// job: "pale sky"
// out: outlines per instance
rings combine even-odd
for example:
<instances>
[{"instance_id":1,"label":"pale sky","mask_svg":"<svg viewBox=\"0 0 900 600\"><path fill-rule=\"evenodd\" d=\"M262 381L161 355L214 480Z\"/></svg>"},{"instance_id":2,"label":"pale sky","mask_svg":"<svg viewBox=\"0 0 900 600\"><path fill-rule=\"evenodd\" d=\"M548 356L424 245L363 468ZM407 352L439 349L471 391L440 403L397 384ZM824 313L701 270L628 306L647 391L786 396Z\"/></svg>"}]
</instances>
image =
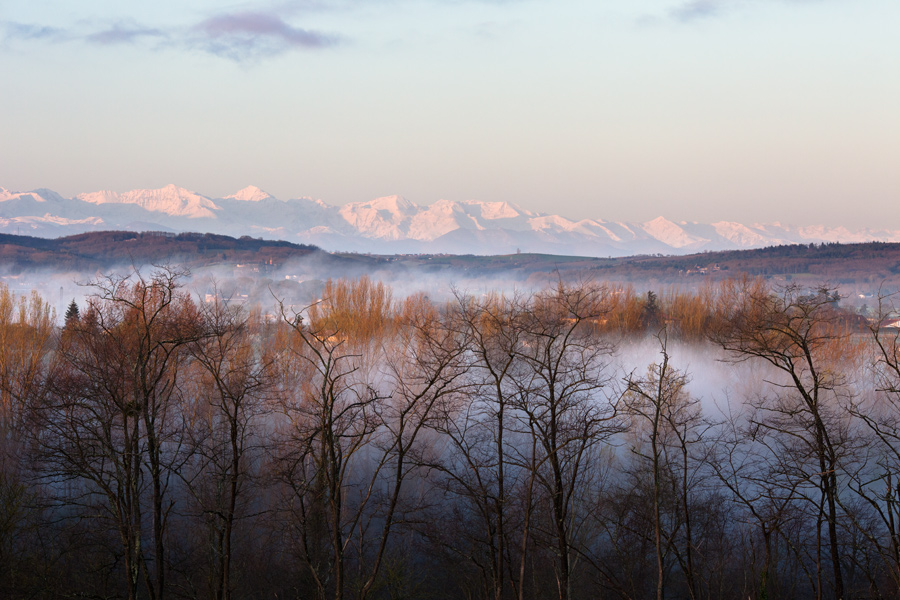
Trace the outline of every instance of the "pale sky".
<instances>
[{"instance_id":1,"label":"pale sky","mask_svg":"<svg viewBox=\"0 0 900 600\"><path fill-rule=\"evenodd\" d=\"M662 215L675 220L773 222L900 228L900 0L308 0L244 3L161 0L153 2L0 0L0 186L19 191L46 186L66 196L88 191L162 187L170 182L215 198L253 184L282 199L310 196L338 205L396 193L422 205L441 199L514 202L530 210L611 220L646 220Z\"/></svg>"}]
</instances>

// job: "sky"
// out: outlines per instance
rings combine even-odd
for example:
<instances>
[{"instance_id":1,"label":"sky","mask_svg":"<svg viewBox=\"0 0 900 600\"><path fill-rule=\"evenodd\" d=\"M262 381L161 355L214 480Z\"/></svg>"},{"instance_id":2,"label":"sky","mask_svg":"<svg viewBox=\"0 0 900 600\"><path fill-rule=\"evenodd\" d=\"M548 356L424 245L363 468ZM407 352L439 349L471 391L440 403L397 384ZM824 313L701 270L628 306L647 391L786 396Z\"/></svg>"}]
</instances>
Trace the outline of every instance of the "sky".
<instances>
[{"instance_id":1,"label":"sky","mask_svg":"<svg viewBox=\"0 0 900 600\"><path fill-rule=\"evenodd\" d=\"M900 228L900 2L893 0L305 0L242 3L160 0L153 2L0 0L0 186L17 191L46 187L67 196L103 189L157 188L172 183L215 198L253 184L280 198L315 197L335 206L397 193L420 205L442 199L514 202L523 208L575 218L640 221L663 215L672 220L770 222Z\"/></svg>"}]
</instances>

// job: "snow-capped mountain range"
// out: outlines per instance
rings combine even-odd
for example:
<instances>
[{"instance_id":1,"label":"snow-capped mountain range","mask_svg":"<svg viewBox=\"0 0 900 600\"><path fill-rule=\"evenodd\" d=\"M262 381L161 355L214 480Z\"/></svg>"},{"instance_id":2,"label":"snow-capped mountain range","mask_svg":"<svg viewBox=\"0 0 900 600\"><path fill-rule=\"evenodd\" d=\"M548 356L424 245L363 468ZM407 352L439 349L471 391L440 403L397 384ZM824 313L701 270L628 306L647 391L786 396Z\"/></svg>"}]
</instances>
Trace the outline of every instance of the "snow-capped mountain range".
<instances>
[{"instance_id":1,"label":"snow-capped mountain range","mask_svg":"<svg viewBox=\"0 0 900 600\"><path fill-rule=\"evenodd\" d=\"M452 201L441 200L429 205L417 205L397 195L336 207L308 197L281 201L251 185L225 198L210 198L171 184L163 188L124 192L98 191L65 198L47 188L17 193L0 187L0 232L43 237L55 237L96 230L189 231L267 238L314 244L328 250L393 253L505 254L520 251L583 256L621 256L651 253L682 254L706 250L742 249L793 243L900 241L900 231L817 226L797 227L776 223L764 224L674 222L663 217L645 222L611 222L598 219L571 220L561 216L532 212L507 202Z\"/></svg>"}]
</instances>

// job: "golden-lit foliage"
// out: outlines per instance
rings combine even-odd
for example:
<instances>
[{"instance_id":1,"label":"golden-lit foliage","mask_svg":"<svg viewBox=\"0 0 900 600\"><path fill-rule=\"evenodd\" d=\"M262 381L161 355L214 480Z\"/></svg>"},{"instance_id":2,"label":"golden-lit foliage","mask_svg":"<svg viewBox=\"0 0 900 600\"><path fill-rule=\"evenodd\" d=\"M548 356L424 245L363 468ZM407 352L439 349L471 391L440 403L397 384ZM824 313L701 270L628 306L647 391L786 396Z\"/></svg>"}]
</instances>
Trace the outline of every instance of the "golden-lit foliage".
<instances>
[{"instance_id":1,"label":"golden-lit foliage","mask_svg":"<svg viewBox=\"0 0 900 600\"><path fill-rule=\"evenodd\" d=\"M514 322L520 318L522 299L517 297L508 298L497 292L492 292L477 301L469 296L459 296L457 299L459 303L459 310L463 312L469 322L469 327L475 329L482 340L491 340L504 331Z\"/></svg>"},{"instance_id":2,"label":"golden-lit foliage","mask_svg":"<svg viewBox=\"0 0 900 600\"><path fill-rule=\"evenodd\" d=\"M136 273L133 277L108 277L94 284L95 294L88 299L88 304L79 321L67 323L60 338L55 365L58 370L53 378L61 386L66 380L79 394L84 393L75 382L97 387L92 399L101 394L106 402L131 416L133 407L156 410L149 402L163 406L175 392L179 368L187 361L186 344L203 336L203 322L197 306L180 287L179 276L176 272L161 270L147 279Z\"/></svg>"},{"instance_id":3,"label":"golden-lit foliage","mask_svg":"<svg viewBox=\"0 0 900 600\"><path fill-rule=\"evenodd\" d=\"M711 284L703 285L696 293L686 292L673 288L667 291L662 298L663 311L666 317L666 323L672 325L671 329L683 338L688 339L701 339L707 334L712 318L710 308L713 304L714 290Z\"/></svg>"},{"instance_id":4,"label":"golden-lit foliage","mask_svg":"<svg viewBox=\"0 0 900 600\"><path fill-rule=\"evenodd\" d=\"M611 292L611 308L606 318L606 322L601 325L604 330L628 333L639 332L642 328L642 319L644 304L631 285L613 288Z\"/></svg>"},{"instance_id":5,"label":"golden-lit foliage","mask_svg":"<svg viewBox=\"0 0 900 600\"><path fill-rule=\"evenodd\" d=\"M437 306L425 295L421 293L409 296L399 303L396 309L394 321L398 337L401 344L408 344L421 345L427 341L443 334L441 330L441 315Z\"/></svg>"},{"instance_id":6,"label":"golden-lit foliage","mask_svg":"<svg viewBox=\"0 0 900 600\"><path fill-rule=\"evenodd\" d=\"M203 323L204 335L189 346L192 359L186 367L192 372L186 379L190 385L195 386L197 403L202 409L214 413L224 413L230 418L234 418L226 405L232 405L231 410L241 405L247 396L265 387L274 364L277 346L268 339L267 326L258 308L247 310L241 306L216 302L200 307Z\"/></svg>"},{"instance_id":7,"label":"golden-lit foliage","mask_svg":"<svg viewBox=\"0 0 900 600\"><path fill-rule=\"evenodd\" d=\"M105 293L92 300L91 308L100 310L104 318L104 324L121 329L130 329L137 336L152 336L154 342L161 343L197 336L201 321L200 314L196 305L187 294L180 290L174 282L164 278L155 278L148 281L140 280L134 282L122 281Z\"/></svg>"},{"instance_id":8,"label":"golden-lit foliage","mask_svg":"<svg viewBox=\"0 0 900 600\"><path fill-rule=\"evenodd\" d=\"M30 297L21 296L17 297L4 284L0 284L0 421L5 423L19 407L15 406L26 401L28 395L37 383L44 360L51 347L55 312L34 291Z\"/></svg>"},{"instance_id":9,"label":"golden-lit foliage","mask_svg":"<svg viewBox=\"0 0 900 600\"><path fill-rule=\"evenodd\" d=\"M311 330L329 336L335 336L352 344L364 343L377 337L389 328L392 318L392 294L390 288L381 282L373 282L366 275L356 280L327 280L322 295L322 299L309 308L307 316Z\"/></svg>"},{"instance_id":10,"label":"golden-lit foliage","mask_svg":"<svg viewBox=\"0 0 900 600\"><path fill-rule=\"evenodd\" d=\"M413 323L419 323L426 324L437 320L439 316L437 308L424 293L419 293L409 296L400 302L397 309L396 318L398 325Z\"/></svg>"}]
</instances>

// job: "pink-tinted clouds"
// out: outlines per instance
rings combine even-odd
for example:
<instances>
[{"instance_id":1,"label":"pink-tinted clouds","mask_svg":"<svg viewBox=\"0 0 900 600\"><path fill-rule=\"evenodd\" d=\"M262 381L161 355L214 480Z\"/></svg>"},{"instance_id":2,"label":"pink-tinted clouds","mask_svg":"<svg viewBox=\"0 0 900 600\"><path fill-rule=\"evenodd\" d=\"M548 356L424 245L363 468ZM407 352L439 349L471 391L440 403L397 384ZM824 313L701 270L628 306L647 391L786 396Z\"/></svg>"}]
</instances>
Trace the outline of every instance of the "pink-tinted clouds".
<instances>
[{"instance_id":1,"label":"pink-tinted clouds","mask_svg":"<svg viewBox=\"0 0 900 600\"><path fill-rule=\"evenodd\" d=\"M277 54L293 48L302 49L317 49L335 45L340 41L337 36L292 26L276 14L260 12L241 12L214 16L203 21L193 28L197 45L214 54L237 60L251 59L267 55Z\"/></svg>"},{"instance_id":2,"label":"pink-tinted clouds","mask_svg":"<svg viewBox=\"0 0 900 600\"><path fill-rule=\"evenodd\" d=\"M120 45L137 45L152 41L166 40L166 49L179 49L198 50L236 61L256 60L294 50L314 50L336 45L343 40L342 36L299 27L288 22L282 12L272 11L251 11L215 14L195 24L152 27L135 21L119 21L112 24L95 24L93 28L89 21L63 28L31 23L0 21L0 43L19 41L85 42L89 44L105 46ZM293 9L285 9L283 13L292 14Z\"/></svg>"}]
</instances>

